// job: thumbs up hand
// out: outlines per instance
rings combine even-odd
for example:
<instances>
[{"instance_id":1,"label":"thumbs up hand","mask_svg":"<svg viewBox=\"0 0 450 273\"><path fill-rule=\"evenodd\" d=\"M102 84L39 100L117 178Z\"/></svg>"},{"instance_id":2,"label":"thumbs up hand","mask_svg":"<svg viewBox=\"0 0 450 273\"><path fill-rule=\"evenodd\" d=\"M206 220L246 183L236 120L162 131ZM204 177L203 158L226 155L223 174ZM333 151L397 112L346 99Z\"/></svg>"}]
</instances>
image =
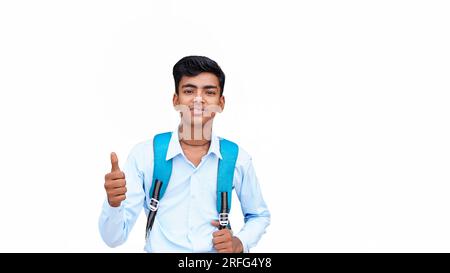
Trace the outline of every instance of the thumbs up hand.
<instances>
[{"instance_id":1,"label":"thumbs up hand","mask_svg":"<svg viewBox=\"0 0 450 273\"><path fill-rule=\"evenodd\" d=\"M105 175L105 182L104 186L106 191L109 204L113 207L117 207L120 206L121 202L127 198L125 194L127 190L126 185L125 175L119 168L117 155L113 152L111 155L111 172Z\"/></svg>"}]
</instances>

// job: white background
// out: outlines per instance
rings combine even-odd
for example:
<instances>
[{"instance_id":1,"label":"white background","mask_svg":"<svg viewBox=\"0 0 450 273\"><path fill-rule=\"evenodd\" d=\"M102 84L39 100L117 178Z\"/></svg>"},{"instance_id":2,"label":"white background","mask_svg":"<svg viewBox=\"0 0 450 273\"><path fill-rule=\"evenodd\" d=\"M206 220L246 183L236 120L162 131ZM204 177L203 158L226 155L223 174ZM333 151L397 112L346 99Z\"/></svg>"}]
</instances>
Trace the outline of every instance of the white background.
<instances>
[{"instance_id":1,"label":"white background","mask_svg":"<svg viewBox=\"0 0 450 273\"><path fill-rule=\"evenodd\" d=\"M1 172L0 223L0 252L143 252L144 218L140 217L127 243L112 250L101 241L97 224L104 196L103 177L110 170L109 153L115 150L122 165L132 146L158 132L173 129L179 119L171 104L174 87L171 68L181 57L193 54L209 56L221 65L227 76L225 88L226 109L216 120L215 129L220 135L236 141L252 155L264 195L272 214L272 223L253 252L450 252L450 128L450 3L442 1L258 1L0 1L0 168ZM234 199L232 220L236 229L242 225L238 203Z\"/></svg>"}]
</instances>

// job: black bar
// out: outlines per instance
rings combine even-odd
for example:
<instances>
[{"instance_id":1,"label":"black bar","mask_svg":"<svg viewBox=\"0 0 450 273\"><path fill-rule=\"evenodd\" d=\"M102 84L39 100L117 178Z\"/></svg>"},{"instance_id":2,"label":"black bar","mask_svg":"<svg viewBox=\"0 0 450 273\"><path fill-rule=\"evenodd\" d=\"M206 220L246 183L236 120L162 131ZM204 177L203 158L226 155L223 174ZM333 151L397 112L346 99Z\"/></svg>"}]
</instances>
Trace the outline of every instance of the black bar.
<instances>
[{"instance_id":1,"label":"black bar","mask_svg":"<svg viewBox=\"0 0 450 273\"><path fill-rule=\"evenodd\" d=\"M160 253L118 254L84 253L36 253L14 254L2 253L0 257L3 269L13 267L15 271L22 272L21 269L28 269L32 272L40 272L40 268L46 270L55 269L59 272L65 272L67 269L89 271L99 265L102 272L129 272L136 266L140 266L144 269L153 272L294 272L408 272L443 272L447 271L450 254L446 253L423 254L419 253L406 254L402 253L397 254L385 253L376 254L368 253L327 253L323 254L313 253L262 253L240 254L202 254Z\"/></svg>"}]
</instances>

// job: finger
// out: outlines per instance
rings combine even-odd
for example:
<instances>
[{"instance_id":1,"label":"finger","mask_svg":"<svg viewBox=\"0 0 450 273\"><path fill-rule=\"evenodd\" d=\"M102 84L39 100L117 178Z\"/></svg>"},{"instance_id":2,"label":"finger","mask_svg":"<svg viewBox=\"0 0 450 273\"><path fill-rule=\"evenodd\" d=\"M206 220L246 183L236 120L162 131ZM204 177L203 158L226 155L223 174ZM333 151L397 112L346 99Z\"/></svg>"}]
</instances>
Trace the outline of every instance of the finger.
<instances>
[{"instance_id":1,"label":"finger","mask_svg":"<svg viewBox=\"0 0 450 273\"><path fill-rule=\"evenodd\" d=\"M227 238L224 236L217 236L219 237L214 237L213 239L213 243L214 245L222 243L227 241Z\"/></svg>"},{"instance_id":2,"label":"finger","mask_svg":"<svg viewBox=\"0 0 450 273\"><path fill-rule=\"evenodd\" d=\"M212 236L214 237L218 237L223 235L223 232L220 230L218 231L213 232Z\"/></svg>"},{"instance_id":3,"label":"finger","mask_svg":"<svg viewBox=\"0 0 450 273\"><path fill-rule=\"evenodd\" d=\"M127 191L126 187L122 187L120 188L116 188L111 190L110 193L113 197L114 196L124 195Z\"/></svg>"},{"instance_id":4,"label":"finger","mask_svg":"<svg viewBox=\"0 0 450 273\"><path fill-rule=\"evenodd\" d=\"M229 230L227 229L223 229L221 230L220 230L213 232L213 237L224 236L228 234L229 232Z\"/></svg>"},{"instance_id":5,"label":"finger","mask_svg":"<svg viewBox=\"0 0 450 273\"><path fill-rule=\"evenodd\" d=\"M118 188L121 187L125 187L126 185L126 180L124 179L116 179L118 180L113 180L114 184L114 186Z\"/></svg>"},{"instance_id":6,"label":"finger","mask_svg":"<svg viewBox=\"0 0 450 273\"><path fill-rule=\"evenodd\" d=\"M125 187L126 185L126 180L124 179L118 179L114 180L110 179L107 179L105 182L105 189L112 189L121 187Z\"/></svg>"},{"instance_id":7,"label":"finger","mask_svg":"<svg viewBox=\"0 0 450 273\"><path fill-rule=\"evenodd\" d=\"M109 199L112 201L113 202L121 202L125 200L126 198L125 194L121 195L115 196Z\"/></svg>"},{"instance_id":8,"label":"finger","mask_svg":"<svg viewBox=\"0 0 450 273\"><path fill-rule=\"evenodd\" d=\"M111 180L111 188L118 188L125 187L126 185L126 180L124 179L118 179L114 180Z\"/></svg>"},{"instance_id":9,"label":"finger","mask_svg":"<svg viewBox=\"0 0 450 273\"><path fill-rule=\"evenodd\" d=\"M222 250L226 249L231 248L231 242L225 242L223 243L222 243L214 245L215 249L218 250Z\"/></svg>"},{"instance_id":10,"label":"finger","mask_svg":"<svg viewBox=\"0 0 450 273\"><path fill-rule=\"evenodd\" d=\"M212 220L211 223L212 225L218 228L220 227L220 225L219 221L215 220Z\"/></svg>"},{"instance_id":11,"label":"finger","mask_svg":"<svg viewBox=\"0 0 450 273\"><path fill-rule=\"evenodd\" d=\"M110 173L109 173L105 175L105 180L112 180L121 179L125 179L125 173L121 171L115 171Z\"/></svg>"},{"instance_id":12,"label":"finger","mask_svg":"<svg viewBox=\"0 0 450 273\"><path fill-rule=\"evenodd\" d=\"M118 159L117 155L113 152L112 151L110 158L111 156L111 172L120 171L120 169L118 163Z\"/></svg>"}]
</instances>

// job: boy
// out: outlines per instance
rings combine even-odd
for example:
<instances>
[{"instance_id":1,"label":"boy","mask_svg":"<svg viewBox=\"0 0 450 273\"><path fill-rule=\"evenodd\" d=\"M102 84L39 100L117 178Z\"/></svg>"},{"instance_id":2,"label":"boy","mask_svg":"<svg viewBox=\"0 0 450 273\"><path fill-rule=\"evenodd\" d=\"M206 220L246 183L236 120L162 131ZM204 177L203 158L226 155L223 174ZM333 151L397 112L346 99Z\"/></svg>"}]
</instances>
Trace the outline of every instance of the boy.
<instances>
[{"instance_id":1,"label":"boy","mask_svg":"<svg viewBox=\"0 0 450 273\"><path fill-rule=\"evenodd\" d=\"M99 221L99 227L102 238L108 246L115 247L125 242L142 208L149 218L145 248L146 252L246 252L258 242L270 222L270 214L264 201L250 156L238 146L233 173L228 172L232 180L232 185L241 203L245 224L239 233L233 234L230 227L222 228L216 206L218 195L218 164L222 158L221 145L225 146L222 139L215 135L212 128L215 113L223 111L225 103L224 91L225 75L217 63L209 58L201 56L187 56L177 62L173 68L173 73L175 84L175 93L173 97L173 105L180 113L180 124L170 135L164 159L172 165L170 179L162 199L154 200L151 192L154 174L154 144L152 139L138 144L132 149L122 172L116 154L111 152L111 172L105 175L105 187L107 195Z\"/></svg>"}]
</instances>

